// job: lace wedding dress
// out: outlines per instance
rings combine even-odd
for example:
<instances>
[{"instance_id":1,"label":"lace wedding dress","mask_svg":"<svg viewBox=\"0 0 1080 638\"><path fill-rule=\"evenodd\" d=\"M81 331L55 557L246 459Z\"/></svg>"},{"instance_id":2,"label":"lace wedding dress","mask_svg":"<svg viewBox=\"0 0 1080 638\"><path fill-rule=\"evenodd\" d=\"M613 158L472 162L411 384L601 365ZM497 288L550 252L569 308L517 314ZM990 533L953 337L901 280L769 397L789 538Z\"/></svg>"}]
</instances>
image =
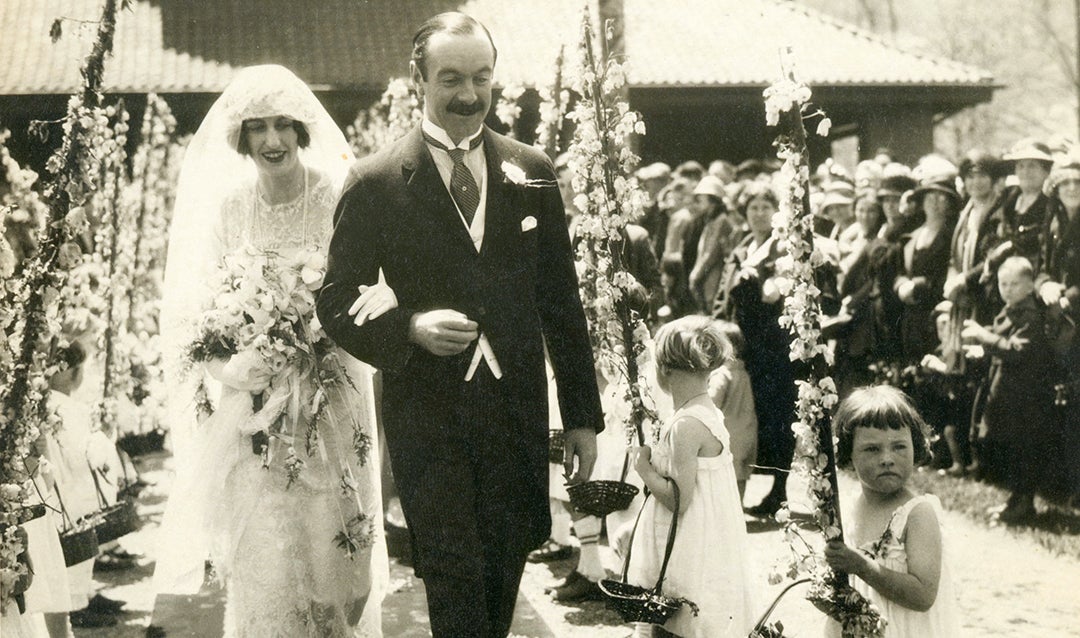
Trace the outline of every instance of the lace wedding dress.
<instances>
[{"instance_id":1,"label":"lace wedding dress","mask_svg":"<svg viewBox=\"0 0 1080 638\"><path fill-rule=\"evenodd\" d=\"M223 386L214 414L199 425L188 459L189 469L173 490L187 490L194 503L206 503L199 515L188 515L188 527L202 526L215 572L227 588L225 631L227 637L290 638L307 637L380 636L380 607L385 581L386 561L382 543L381 508L375 447L361 464L354 447L354 420L372 444L376 439L370 368L338 350L353 383L331 386L328 411L318 422L320 444L313 455L304 454L303 434L310 420L314 388L303 381L291 380L295 422L284 424L285 435L296 433L295 449L305 465L291 485L284 466L289 442L271 437L268 468L252 450L251 437L241 433L241 424L253 417L252 394ZM337 195L332 181L308 168L303 195L291 203L268 205L251 182L226 197L216 237L221 256L247 246L284 258L315 247L323 253L332 231L331 218ZM359 511L368 514L374 547L365 547L350 558L337 542L336 536ZM355 493L341 486L345 474L356 478Z\"/></svg>"}]
</instances>

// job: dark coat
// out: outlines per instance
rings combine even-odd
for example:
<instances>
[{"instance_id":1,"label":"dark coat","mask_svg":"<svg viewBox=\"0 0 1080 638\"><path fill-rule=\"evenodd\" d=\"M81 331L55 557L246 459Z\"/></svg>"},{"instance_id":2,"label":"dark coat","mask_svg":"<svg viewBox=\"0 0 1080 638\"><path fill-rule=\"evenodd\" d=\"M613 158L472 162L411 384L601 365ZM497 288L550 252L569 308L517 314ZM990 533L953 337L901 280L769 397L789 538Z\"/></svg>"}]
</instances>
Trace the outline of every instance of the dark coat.
<instances>
[{"instance_id":1,"label":"dark coat","mask_svg":"<svg viewBox=\"0 0 1080 638\"><path fill-rule=\"evenodd\" d=\"M898 272L911 279L922 278L922 282L916 285L913 295L913 303L904 303L900 323L902 351L904 360L909 363L918 363L924 355L933 351L938 341L932 310L941 301L949 263L952 227L944 226L929 245L919 248L914 245L914 237L895 254L901 261Z\"/></svg>"},{"instance_id":2,"label":"dark coat","mask_svg":"<svg viewBox=\"0 0 1080 638\"><path fill-rule=\"evenodd\" d=\"M414 313L443 308L458 310L477 322L489 341L504 374L500 388L510 396L516 441L499 452L513 458L521 474L506 476L501 492L523 516L515 533L525 549L545 541L551 528L548 504L548 423L544 344L556 376L563 424L567 428L604 428L589 337L580 297L563 207L551 162L539 151L484 128L484 145L488 172L485 233L481 252L476 251L417 127L409 135L374 155L356 162L338 205L325 282L318 301L318 315L329 335L348 353L384 371L383 422L395 474L400 483L408 483L425 470L414 463L447 436L448 417L461 410L466 372L476 344L460 355L439 357L409 342L410 320ZM347 314L359 285L375 283L381 269L400 306L358 329ZM542 186L512 184L501 167L509 161ZM418 497L437 501L442 493L437 489Z\"/></svg>"},{"instance_id":3,"label":"dark coat","mask_svg":"<svg viewBox=\"0 0 1080 638\"><path fill-rule=\"evenodd\" d=\"M989 323L1000 309L1002 305L996 285L996 276L984 277L984 273L987 269L986 260L990 252L1004 240L999 232L1002 221L1001 199L998 200L984 216L977 230L976 245L972 263L969 268L963 268L961 243L971 212L970 203L963 209L953 234L950 251L950 269L963 275L964 289L956 301L970 313L970 317L980 323Z\"/></svg>"},{"instance_id":4,"label":"dark coat","mask_svg":"<svg viewBox=\"0 0 1080 638\"><path fill-rule=\"evenodd\" d=\"M730 316L739 326L748 345L744 360L751 384L758 421L758 465L786 469L790 467L795 446L794 435L790 426L794 421L797 390L795 385L796 369L789 356L792 337L788 330L780 326L779 319L783 311L783 297L769 304L762 299L762 284L776 273L776 260L785 254L777 240L769 239L769 254L757 265L756 275L734 280L728 292ZM750 239L746 239L731 254L737 268L746 258Z\"/></svg>"},{"instance_id":5,"label":"dark coat","mask_svg":"<svg viewBox=\"0 0 1080 638\"><path fill-rule=\"evenodd\" d=\"M1045 240L1045 233L1050 212L1050 199L1044 194L1040 193L1034 203L1021 213L1016 211L1016 205L1021 194L1019 187L1010 187L1005 191L999 204L991 215L999 225L998 234L1004 239L1012 242L1013 250L996 262L989 265L991 273L995 275L998 266L1007 256L1016 255L1026 257L1031 263L1037 274L1042 270L1041 255Z\"/></svg>"},{"instance_id":6,"label":"dark coat","mask_svg":"<svg viewBox=\"0 0 1080 638\"><path fill-rule=\"evenodd\" d=\"M976 410L986 423L986 434L983 441L991 475L1015 490L1033 491L1040 480L1039 464L1053 430L1053 385L1048 381L1053 378L1054 360L1045 332L1044 309L1033 295L1011 307L1007 306L999 313L991 327L998 339L985 347L992 358L983 394L985 405L977 405Z\"/></svg>"}]
</instances>

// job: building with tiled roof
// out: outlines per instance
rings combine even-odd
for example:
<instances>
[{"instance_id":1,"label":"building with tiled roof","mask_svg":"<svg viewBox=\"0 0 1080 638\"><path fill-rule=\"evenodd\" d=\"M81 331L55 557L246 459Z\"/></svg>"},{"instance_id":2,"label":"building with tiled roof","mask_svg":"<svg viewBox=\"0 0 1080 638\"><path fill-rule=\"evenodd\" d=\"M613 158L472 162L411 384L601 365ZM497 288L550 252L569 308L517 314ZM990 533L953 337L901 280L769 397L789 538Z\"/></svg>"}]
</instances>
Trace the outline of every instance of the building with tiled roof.
<instances>
[{"instance_id":1,"label":"building with tiled roof","mask_svg":"<svg viewBox=\"0 0 1080 638\"><path fill-rule=\"evenodd\" d=\"M591 0L593 12L622 13L624 51L629 61L630 100L651 129L641 150L647 159L726 158L736 161L769 152L760 91L780 74L779 49L792 46L799 76L814 88L815 102L826 109L834 123L834 137L858 134L866 153L881 145L891 146L899 157L910 160L930 149L933 122L968 106L989 100L995 87L987 72L958 63L903 50L873 35L792 2L779 0ZM583 0L302 0L134 0L119 18L114 53L106 65L105 91L126 96L129 107L138 110L139 95L152 91L166 96L184 127L192 128L239 67L272 61L290 67L314 88L340 123L345 123L382 91L390 78L405 76L412 33L425 18L445 10L462 9L488 25L499 49L496 81L529 85L547 81L560 46L576 42ZM0 4L0 126L17 127L30 117L47 118L61 115L65 97L79 85L79 65L93 38L95 20L100 9L100 0L3 0ZM64 16L64 35L55 44L49 37L51 23Z\"/></svg>"}]
</instances>

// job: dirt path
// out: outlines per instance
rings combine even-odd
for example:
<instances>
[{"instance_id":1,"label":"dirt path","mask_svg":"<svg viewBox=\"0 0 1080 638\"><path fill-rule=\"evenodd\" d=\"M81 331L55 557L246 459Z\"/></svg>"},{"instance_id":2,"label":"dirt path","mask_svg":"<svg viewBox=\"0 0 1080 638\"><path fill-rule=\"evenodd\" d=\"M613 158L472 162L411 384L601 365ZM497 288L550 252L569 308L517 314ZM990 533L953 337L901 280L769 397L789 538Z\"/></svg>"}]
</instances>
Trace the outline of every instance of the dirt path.
<instances>
[{"instance_id":1,"label":"dirt path","mask_svg":"<svg viewBox=\"0 0 1080 638\"><path fill-rule=\"evenodd\" d=\"M1052 555L1044 548L1003 528L987 528L958 513L947 512L945 522L949 556L965 631L967 637L1004 636L1019 638L1080 636L1080 562L1070 558ZM613 613L604 609L603 604L590 602L572 606L557 604L543 593L543 587L557 581L570 569L569 561L553 565L529 565L523 587L526 595L558 637L623 638L631 632ZM786 549L778 526L757 523L749 525L752 561L762 575L763 609L781 587L768 587L764 582L770 566L784 555ZM800 596L805 590L793 590L778 607L774 617L782 620L789 638L822 636L823 616ZM748 487L746 503L755 503L768 488L768 479L755 476ZM841 476L841 493L851 493L855 488L854 480ZM606 555L606 566L613 570L617 567L615 556Z\"/></svg>"},{"instance_id":2,"label":"dirt path","mask_svg":"<svg viewBox=\"0 0 1080 638\"><path fill-rule=\"evenodd\" d=\"M1050 554L1046 549L1003 528L988 528L952 512L946 514L946 531L951 564L958 591L960 608L967 636L1052 637L1080 636L1080 561ZM80 638L129 637L144 636L155 604L150 588L156 530L166 496L168 476L160 460L148 468L147 477L157 483L140 500L148 524L137 533L123 539L126 549L146 555L136 570L96 574L97 584L105 595L129 602L118 627L75 631ZM571 567L568 561L549 565L528 565L521 591L555 636L569 638L623 638L631 632L601 601L574 605L557 604L542 590L564 577ZM768 587L764 581L770 567L785 551L781 533L776 525L750 524L751 560L761 574L762 609L780 587ZM787 637L820 637L823 617L800 597L802 592L796 589L775 612L784 623ZM216 638L211 627L221 627L218 609L204 608L183 634L203 638ZM768 488L768 478L754 477L749 484L746 502L755 503ZM855 487L851 479L842 476L842 488L847 494ZM604 555L608 567L614 571L618 566L613 554Z\"/></svg>"}]
</instances>

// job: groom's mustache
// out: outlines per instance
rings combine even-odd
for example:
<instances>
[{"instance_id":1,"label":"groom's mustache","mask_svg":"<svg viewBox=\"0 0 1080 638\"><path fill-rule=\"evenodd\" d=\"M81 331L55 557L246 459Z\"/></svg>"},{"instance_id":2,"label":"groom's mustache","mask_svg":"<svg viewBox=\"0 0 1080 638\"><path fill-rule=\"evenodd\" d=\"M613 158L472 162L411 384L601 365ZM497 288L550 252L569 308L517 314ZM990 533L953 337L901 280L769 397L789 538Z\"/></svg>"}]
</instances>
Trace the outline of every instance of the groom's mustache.
<instances>
[{"instance_id":1,"label":"groom's mustache","mask_svg":"<svg viewBox=\"0 0 1080 638\"><path fill-rule=\"evenodd\" d=\"M486 108L482 100L477 100L471 103L466 103L454 100L447 104L446 111L462 116L469 116L477 114Z\"/></svg>"}]
</instances>

